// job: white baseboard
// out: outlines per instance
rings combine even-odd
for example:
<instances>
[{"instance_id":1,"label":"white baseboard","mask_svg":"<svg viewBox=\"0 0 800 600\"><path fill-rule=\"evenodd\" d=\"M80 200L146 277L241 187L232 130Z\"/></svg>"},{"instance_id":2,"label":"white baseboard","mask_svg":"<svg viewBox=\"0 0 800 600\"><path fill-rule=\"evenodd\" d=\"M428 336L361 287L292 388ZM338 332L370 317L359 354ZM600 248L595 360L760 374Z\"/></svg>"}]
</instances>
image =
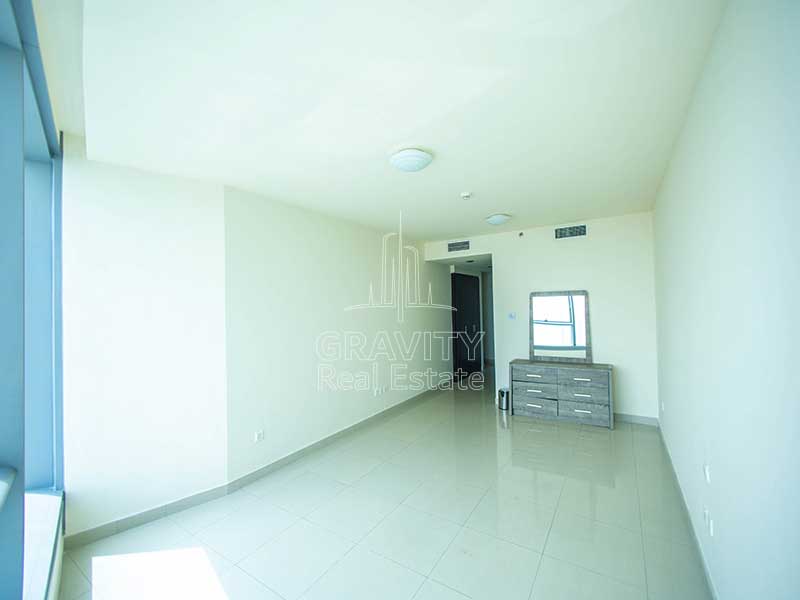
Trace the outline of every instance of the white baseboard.
<instances>
[{"instance_id":1,"label":"white baseboard","mask_svg":"<svg viewBox=\"0 0 800 600\"><path fill-rule=\"evenodd\" d=\"M421 400L428 394L438 392L431 388L372 415L358 422L252 472L237 478L227 483L157 507L100 525L86 530L68 535L64 537L64 548L69 549L87 544L164 517L211 500L230 494L318 448L322 447L355 430L362 428L378 419L385 418L408 407L410 403ZM67 501L69 496L67 491L66 495Z\"/></svg>"},{"instance_id":2,"label":"white baseboard","mask_svg":"<svg viewBox=\"0 0 800 600\"><path fill-rule=\"evenodd\" d=\"M659 428L659 422L657 418L653 417L648 417L636 415L632 415L623 413L614 413L614 417L615 421L656 427Z\"/></svg>"},{"instance_id":3,"label":"white baseboard","mask_svg":"<svg viewBox=\"0 0 800 600\"><path fill-rule=\"evenodd\" d=\"M697 536L685 497L683 489L680 484L670 453L663 436L663 432L659 428L659 435L670 465L673 477L679 490L684 511L685 516L688 518L694 544L701 561L707 585L713 600L718 600L718 596L712 580L708 566Z\"/></svg>"}]
</instances>

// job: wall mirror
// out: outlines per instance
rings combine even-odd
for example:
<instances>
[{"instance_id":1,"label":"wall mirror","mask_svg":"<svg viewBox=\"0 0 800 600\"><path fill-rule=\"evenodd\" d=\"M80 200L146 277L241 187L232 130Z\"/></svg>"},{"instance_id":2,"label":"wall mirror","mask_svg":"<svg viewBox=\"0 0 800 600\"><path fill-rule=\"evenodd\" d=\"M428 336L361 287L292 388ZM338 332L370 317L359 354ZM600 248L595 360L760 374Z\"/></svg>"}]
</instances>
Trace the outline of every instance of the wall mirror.
<instances>
[{"instance_id":1,"label":"wall mirror","mask_svg":"<svg viewBox=\"0 0 800 600\"><path fill-rule=\"evenodd\" d=\"M534 292L530 294L530 359L537 361L555 361L588 363L592 362L592 356L590 330L588 291L572 291Z\"/></svg>"}]
</instances>

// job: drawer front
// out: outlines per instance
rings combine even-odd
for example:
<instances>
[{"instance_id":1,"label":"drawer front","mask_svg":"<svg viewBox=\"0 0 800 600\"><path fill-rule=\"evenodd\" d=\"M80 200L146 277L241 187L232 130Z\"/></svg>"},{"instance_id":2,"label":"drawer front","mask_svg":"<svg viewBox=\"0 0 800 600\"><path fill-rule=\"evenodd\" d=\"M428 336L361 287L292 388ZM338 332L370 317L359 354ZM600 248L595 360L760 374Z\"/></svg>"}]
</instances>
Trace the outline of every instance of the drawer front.
<instances>
[{"instance_id":1,"label":"drawer front","mask_svg":"<svg viewBox=\"0 0 800 600\"><path fill-rule=\"evenodd\" d=\"M609 375L607 371L591 369L576 369L558 368L558 378L559 384L566 384L575 386L594 387L609 387Z\"/></svg>"},{"instance_id":2,"label":"drawer front","mask_svg":"<svg viewBox=\"0 0 800 600\"><path fill-rule=\"evenodd\" d=\"M541 415L556 416L558 413L558 402L554 400L540 399L523 399L515 395L513 401L513 410L515 414L534 416Z\"/></svg>"},{"instance_id":3,"label":"drawer front","mask_svg":"<svg viewBox=\"0 0 800 600\"><path fill-rule=\"evenodd\" d=\"M571 417L583 422L599 425L609 426L610 422L608 406L587 404L561 400L558 404L558 415Z\"/></svg>"},{"instance_id":4,"label":"drawer front","mask_svg":"<svg viewBox=\"0 0 800 600\"><path fill-rule=\"evenodd\" d=\"M512 366L512 379L515 381L524 381L556 384L558 381L558 369L554 367L545 367L536 365L520 364L516 364Z\"/></svg>"},{"instance_id":5,"label":"drawer front","mask_svg":"<svg viewBox=\"0 0 800 600\"><path fill-rule=\"evenodd\" d=\"M540 383L532 380L529 382L523 382L515 381L512 383L513 387L513 394L514 400L521 399L534 400L543 398L557 400L558 398L558 386L555 384Z\"/></svg>"},{"instance_id":6,"label":"drawer front","mask_svg":"<svg viewBox=\"0 0 800 600\"><path fill-rule=\"evenodd\" d=\"M559 384L559 400L581 403L588 403L608 405L610 401L608 388L585 386L577 386L569 384Z\"/></svg>"}]
</instances>

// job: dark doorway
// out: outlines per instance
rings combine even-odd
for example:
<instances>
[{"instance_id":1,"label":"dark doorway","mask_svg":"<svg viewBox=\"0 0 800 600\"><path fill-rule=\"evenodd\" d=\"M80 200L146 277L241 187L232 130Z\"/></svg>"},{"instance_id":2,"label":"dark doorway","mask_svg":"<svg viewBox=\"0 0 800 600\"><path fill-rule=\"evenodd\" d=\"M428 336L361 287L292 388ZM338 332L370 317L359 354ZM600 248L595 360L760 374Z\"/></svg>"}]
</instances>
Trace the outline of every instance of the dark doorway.
<instances>
[{"instance_id":1,"label":"dark doorway","mask_svg":"<svg viewBox=\"0 0 800 600\"><path fill-rule=\"evenodd\" d=\"M481 318L480 295L480 279L476 276L457 273L451 273L452 306L455 309L452 314L453 344L453 368L455 374L468 374L482 371Z\"/></svg>"}]
</instances>

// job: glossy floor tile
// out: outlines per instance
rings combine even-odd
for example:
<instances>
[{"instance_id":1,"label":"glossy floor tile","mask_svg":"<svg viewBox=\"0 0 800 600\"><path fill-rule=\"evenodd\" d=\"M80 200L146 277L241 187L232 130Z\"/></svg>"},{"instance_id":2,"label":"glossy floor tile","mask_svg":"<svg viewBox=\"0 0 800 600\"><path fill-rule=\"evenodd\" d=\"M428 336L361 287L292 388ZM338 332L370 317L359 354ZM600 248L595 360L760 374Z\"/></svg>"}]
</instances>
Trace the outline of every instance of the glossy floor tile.
<instances>
[{"instance_id":1,"label":"glossy floor tile","mask_svg":"<svg viewBox=\"0 0 800 600\"><path fill-rule=\"evenodd\" d=\"M460 526L443 518L423 512L403 504L374 529L366 539L364 544L371 550L388 558L421 574L428 575L460 530Z\"/></svg>"},{"instance_id":2,"label":"glossy floor tile","mask_svg":"<svg viewBox=\"0 0 800 600\"><path fill-rule=\"evenodd\" d=\"M413 597L425 581L424 577L390 560L373 553L363 547L358 547L321 577L302 598L309 600L373 600L379 598L383 600L406 600Z\"/></svg>"},{"instance_id":3,"label":"glossy floor tile","mask_svg":"<svg viewBox=\"0 0 800 600\"><path fill-rule=\"evenodd\" d=\"M544 548L555 512L553 507L536 504L529 496L508 493L500 489L493 489L486 494L472 513L466 525L471 528L536 551L541 552Z\"/></svg>"},{"instance_id":4,"label":"glossy floor tile","mask_svg":"<svg viewBox=\"0 0 800 600\"><path fill-rule=\"evenodd\" d=\"M307 520L320 525L348 540L358 542L382 521L399 505L399 501L391 496L386 496L373 491L356 488L349 488L308 515Z\"/></svg>"},{"instance_id":5,"label":"glossy floor tile","mask_svg":"<svg viewBox=\"0 0 800 600\"><path fill-rule=\"evenodd\" d=\"M647 596L644 588L627 585L566 562L544 556L539 569L533 589L531 600L645 600Z\"/></svg>"},{"instance_id":6,"label":"glossy floor tile","mask_svg":"<svg viewBox=\"0 0 800 600\"><path fill-rule=\"evenodd\" d=\"M646 573L651 600L665 600L673 598L679 598L689 600L704 600L708 598L704 572L696 548L692 545L675 544L656 537L645 535L644 548L647 566Z\"/></svg>"},{"instance_id":7,"label":"glossy floor tile","mask_svg":"<svg viewBox=\"0 0 800 600\"><path fill-rule=\"evenodd\" d=\"M371 492L401 502L411 495L426 479L426 475L417 468L393 464L387 462L373 470L353 485L355 489Z\"/></svg>"},{"instance_id":8,"label":"glossy floor tile","mask_svg":"<svg viewBox=\"0 0 800 600\"><path fill-rule=\"evenodd\" d=\"M61 600L74 600L89 592L91 586L89 582L70 556L66 554L63 558L61 574L60 593Z\"/></svg>"},{"instance_id":9,"label":"glossy floor tile","mask_svg":"<svg viewBox=\"0 0 800 600\"><path fill-rule=\"evenodd\" d=\"M378 466L384 461L380 458L363 450L346 448L333 453L312 467L312 471L345 484L352 484Z\"/></svg>"},{"instance_id":10,"label":"glossy floor tile","mask_svg":"<svg viewBox=\"0 0 800 600\"><path fill-rule=\"evenodd\" d=\"M257 503L257 498L253 495L244 491L239 491L174 514L170 518L190 533L194 534L224 518L238 509L247 505Z\"/></svg>"},{"instance_id":11,"label":"glossy floor tile","mask_svg":"<svg viewBox=\"0 0 800 600\"><path fill-rule=\"evenodd\" d=\"M565 512L558 509L545 549L545 554L569 562L629 584L643 587L645 583L644 557L641 534Z\"/></svg>"},{"instance_id":12,"label":"glossy floor tile","mask_svg":"<svg viewBox=\"0 0 800 600\"><path fill-rule=\"evenodd\" d=\"M195 542L188 532L169 519L164 518L97 541L82 547L70 551L68 555L75 563L81 572L88 580L92 579L94 562L101 557L125 554L132 554L155 553L175 549L185 548L192 544L205 545L199 541Z\"/></svg>"},{"instance_id":13,"label":"glossy floor tile","mask_svg":"<svg viewBox=\"0 0 800 600\"><path fill-rule=\"evenodd\" d=\"M469 597L462 594L435 581L428 579L423 585L414 597L414 600L468 600Z\"/></svg>"},{"instance_id":14,"label":"glossy floor tile","mask_svg":"<svg viewBox=\"0 0 800 600\"><path fill-rule=\"evenodd\" d=\"M563 488L559 504L559 511L568 512L607 524L614 525L634 531L641 531L641 519L638 495L636 488L593 485L589 482L568 478Z\"/></svg>"},{"instance_id":15,"label":"glossy floor tile","mask_svg":"<svg viewBox=\"0 0 800 600\"><path fill-rule=\"evenodd\" d=\"M239 568L235 567L224 571L220 574L220 582L224 590L226 598L231 599L246 598L252 600L283 600L279 595L266 588Z\"/></svg>"},{"instance_id":16,"label":"glossy floor tile","mask_svg":"<svg viewBox=\"0 0 800 600\"><path fill-rule=\"evenodd\" d=\"M432 573L432 578L476 600L493 600L498 597L508 600L524 600L528 598L536 575L541 554L465 527L456 538Z\"/></svg>"},{"instance_id":17,"label":"glossy floor tile","mask_svg":"<svg viewBox=\"0 0 800 600\"><path fill-rule=\"evenodd\" d=\"M366 599L463 600L467 599L576 600L628 600L711 600L680 494L657 429L620 423L615 430L499 414L489 392L433 392L272 472L236 492L65 553L61 600L121 598L229 600Z\"/></svg>"},{"instance_id":18,"label":"glossy floor tile","mask_svg":"<svg viewBox=\"0 0 800 600\"><path fill-rule=\"evenodd\" d=\"M439 516L457 523L464 524L487 490L480 487L458 483L452 480L444 479L436 479L424 483L404 501L404 505Z\"/></svg>"},{"instance_id":19,"label":"glossy floor tile","mask_svg":"<svg viewBox=\"0 0 800 600\"><path fill-rule=\"evenodd\" d=\"M247 505L197 533L196 538L207 545L233 563L240 561L293 524L298 519L294 515L280 508L262 501Z\"/></svg>"},{"instance_id":20,"label":"glossy floor tile","mask_svg":"<svg viewBox=\"0 0 800 600\"><path fill-rule=\"evenodd\" d=\"M242 569L287 600L296 600L318 579L343 557L344 557L354 544L314 524L301 520L238 564Z\"/></svg>"},{"instance_id":21,"label":"glossy floor tile","mask_svg":"<svg viewBox=\"0 0 800 600\"><path fill-rule=\"evenodd\" d=\"M304 516L333 498L339 493L345 489L346 485L330 477L315 472L309 471L280 485L270 492L266 497L268 501L299 516Z\"/></svg>"}]
</instances>

